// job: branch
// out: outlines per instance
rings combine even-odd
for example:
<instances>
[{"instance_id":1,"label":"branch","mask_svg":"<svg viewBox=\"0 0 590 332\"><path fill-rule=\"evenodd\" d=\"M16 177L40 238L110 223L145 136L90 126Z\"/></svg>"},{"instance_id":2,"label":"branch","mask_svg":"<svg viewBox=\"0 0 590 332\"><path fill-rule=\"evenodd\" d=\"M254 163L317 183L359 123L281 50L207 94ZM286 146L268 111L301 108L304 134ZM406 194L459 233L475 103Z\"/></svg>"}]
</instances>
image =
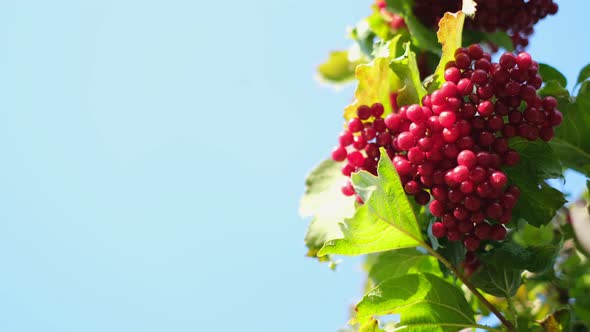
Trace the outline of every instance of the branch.
<instances>
[{"instance_id":1,"label":"branch","mask_svg":"<svg viewBox=\"0 0 590 332\"><path fill-rule=\"evenodd\" d=\"M496 316L507 329L509 331L515 331L515 328L511 322L505 318L501 312L483 296L469 280L461 273L445 258L433 249L428 245L424 245L425 249L442 263L457 276L470 291Z\"/></svg>"}]
</instances>

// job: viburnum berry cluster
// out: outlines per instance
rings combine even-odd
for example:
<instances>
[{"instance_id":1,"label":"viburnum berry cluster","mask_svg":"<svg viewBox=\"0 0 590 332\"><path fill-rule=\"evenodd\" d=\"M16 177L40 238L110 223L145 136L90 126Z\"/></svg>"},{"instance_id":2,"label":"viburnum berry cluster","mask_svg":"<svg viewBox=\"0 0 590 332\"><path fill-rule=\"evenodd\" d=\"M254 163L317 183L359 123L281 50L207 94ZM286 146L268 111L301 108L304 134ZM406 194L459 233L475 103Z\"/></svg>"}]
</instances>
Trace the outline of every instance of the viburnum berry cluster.
<instances>
[{"instance_id":1,"label":"viburnum berry cluster","mask_svg":"<svg viewBox=\"0 0 590 332\"><path fill-rule=\"evenodd\" d=\"M512 218L512 211L520 195L519 187L512 185L502 167L516 165L519 161L519 153L509 147L509 139L518 136L530 141L541 139L547 142L554 136L554 127L562 122L562 114L557 109L557 100L552 97L542 98L536 94L543 81L538 72L539 66L528 53L503 53L498 63L492 63L491 56L476 44L456 50L454 60L448 63L444 72L444 82L439 89L422 98L422 105L405 105L383 118L384 109L381 104L361 105L340 136L338 146L332 151L332 160L347 161L341 171L346 177L356 171L363 170L376 174L380 146L384 148L393 162L407 194L413 196L417 203L423 205L429 204L429 212L438 219L431 226L432 234L438 238L445 238L449 241L461 241L470 253L478 250L484 240L502 241L507 233L505 226ZM343 194L351 196L356 192L349 181L342 189ZM475 268L478 260L467 256L465 270Z\"/></svg>"},{"instance_id":2,"label":"viburnum berry cluster","mask_svg":"<svg viewBox=\"0 0 590 332\"><path fill-rule=\"evenodd\" d=\"M514 47L520 51L528 45L528 40L534 31L534 25L547 16L556 14L559 6L551 0L474 0L477 4L477 11L474 18L466 21L466 28L491 33L498 31L505 31L511 37ZM461 9L462 0L441 0L437 1L425 0L414 0L413 12L422 23L430 27L436 26L446 12L455 12ZM386 4L384 0L378 0L377 4L384 16L393 17L389 22L396 29L403 26L403 19L397 15L385 11Z\"/></svg>"}]
</instances>

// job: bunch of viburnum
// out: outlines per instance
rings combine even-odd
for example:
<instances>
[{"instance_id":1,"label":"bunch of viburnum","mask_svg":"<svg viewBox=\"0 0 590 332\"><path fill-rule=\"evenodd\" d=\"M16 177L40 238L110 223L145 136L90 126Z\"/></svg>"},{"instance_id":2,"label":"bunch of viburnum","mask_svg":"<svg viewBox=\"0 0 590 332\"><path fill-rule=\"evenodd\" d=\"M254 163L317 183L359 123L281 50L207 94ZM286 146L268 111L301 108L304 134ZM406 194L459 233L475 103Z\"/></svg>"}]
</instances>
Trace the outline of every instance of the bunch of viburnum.
<instances>
[{"instance_id":1,"label":"bunch of viburnum","mask_svg":"<svg viewBox=\"0 0 590 332\"><path fill-rule=\"evenodd\" d=\"M345 108L345 125L329 158L310 173L301 205L302 214L313 217L305 238L309 256L334 263L333 255L366 255L367 292L354 308L350 331L456 331L470 329L521 331L590 331L590 279L580 277L590 274L590 213L584 202L568 206L563 193L549 185L549 179L563 178L564 170L571 169L590 178L590 64L580 71L573 97L566 88L567 80L556 68L536 62L525 49L536 23L559 10L554 0L465 0L461 1L377 0L369 17L352 29L350 34L356 45L349 50L332 52L328 61L318 68L321 78L337 84L354 79L358 82L353 103ZM396 322L383 323L379 318L392 314L399 315ZM489 326L481 323L486 315L494 315L497 320Z\"/></svg>"},{"instance_id":2,"label":"bunch of viburnum","mask_svg":"<svg viewBox=\"0 0 590 332\"><path fill-rule=\"evenodd\" d=\"M543 81L538 72L539 66L528 53L504 53L497 64L492 62L490 54L485 52L480 45L474 44L466 48L456 49L454 61L447 63L441 88L423 97L422 104L403 105L383 119L384 107L380 103L359 106L356 113L339 137L339 144L332 152L332 160L339 162L346 161L341 172L348 177L354 172L363 170L376 174L380 146L384 148L393 162L407 194L412 196L419 205L429 204L429 212L440 219L431 225L434 236L452 241L462 241L468 251L477 251L485 240L501 241L506 237L505 224L511 221L513 209L520 194L519 187L509 184L510 180L502 170L503 166L514 166L520 161L518 152L509 148L509 140L517 136L532 141L539 139L549 141L554 135L554 127L562 123L562 114L557 108L557 100L553 97L542 98L536 94ZM353 185L349 182L341 189L344 195L351 196L355 194Z\"/></svg>"}]
</instances>

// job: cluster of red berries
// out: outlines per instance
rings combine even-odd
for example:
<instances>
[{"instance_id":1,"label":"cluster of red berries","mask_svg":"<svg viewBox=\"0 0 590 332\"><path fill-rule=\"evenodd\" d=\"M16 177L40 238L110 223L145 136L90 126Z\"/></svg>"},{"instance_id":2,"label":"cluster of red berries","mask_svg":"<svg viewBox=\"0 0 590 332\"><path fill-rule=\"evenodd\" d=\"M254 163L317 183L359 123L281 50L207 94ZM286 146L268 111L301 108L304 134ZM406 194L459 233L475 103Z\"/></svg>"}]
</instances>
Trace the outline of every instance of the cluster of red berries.
<instances>
[{"instance_id":1,"label":"cluster of red berries","mask_svg":"<svg viewBox=\"0 0 590 332\"><path fill-rule=\"evenodd\" d=\"M509 52L502 55L498 63L492 63L490 56L478 44L456 50L454 61L448 63L444 75L445 80L440 89L422 98L422 105L405 105L383 118L384 109L381 104L358 106L357 116L349 121L346 128L340 135L339 146L332 151L332 158L337 161L347 161L341 172L348 177L354 171L365 170L375 174L379 155L379 147L385 148L397 171L407 194L413 196L418 204L425 205L430 202L429 211L438 219L431 226L433 236L451 241L462 241L468 251L476 251L484 240L500 241L506 237L505 224L511 221L513 209L520 195L519 187L509 185L509 179L500 168L515 165L520 161L518 152L509 148L508 141L511 137L519 136L531 141L540 138L546 141L554 137L553 127L561 123L563 115L556 109L557 103L554 97L540 98L535 91L541 87L542 79L538 73L538 65L526 52L515 55ZM355 195L354 188L349 182L341 189L345 195Z\"/></svg>"},{"instance_id":2,"label":"cluster of red berries","mask_svg":"<svg viewBox=\"0 0 590 332\"><path fill-rule=\"evenodd\" d=\"M466 21L466 28L474 30L483 31L491 33L498 30L507 32L511 38L514 46L520 50L528 45L528 39L534 31L534 25L540 20L547 16L556 14L558 10L558 5L551 0L474 0L477 4L477 10L474 19ZM462 0L441 0L437 1L425 0L415 0L413 10L417 18L426 25L432 27L437 25L439 21L443 16L445 12L455 12L461 9L462 4ZM378 0L376 4L382 8L386 8L385 0Z\"/></svg>"}]
</instances>

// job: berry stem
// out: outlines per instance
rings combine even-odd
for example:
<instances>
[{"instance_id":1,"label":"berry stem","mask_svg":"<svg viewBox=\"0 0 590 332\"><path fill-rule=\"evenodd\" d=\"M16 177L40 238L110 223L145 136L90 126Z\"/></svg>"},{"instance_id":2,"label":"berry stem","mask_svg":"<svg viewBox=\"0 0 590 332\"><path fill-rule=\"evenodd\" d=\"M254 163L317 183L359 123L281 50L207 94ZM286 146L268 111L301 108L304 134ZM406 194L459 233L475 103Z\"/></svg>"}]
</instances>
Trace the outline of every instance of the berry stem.
<instances>
[{"instance_id":1,"label":"berry stem","mask_svg":"<svg viewBox=\"0 0 590 332\"><path fill-rule=\"evenodd\" d=\"M428 245L426 245L425 248L429 253L435 257L457 276L463 283L480 301L483 304L497 317L506 328L509 332L515 331L514 325L508 320L504 316L496 307L487 300L467 278L461 273L445 258Z\"/></svg>"}]
</instances>

